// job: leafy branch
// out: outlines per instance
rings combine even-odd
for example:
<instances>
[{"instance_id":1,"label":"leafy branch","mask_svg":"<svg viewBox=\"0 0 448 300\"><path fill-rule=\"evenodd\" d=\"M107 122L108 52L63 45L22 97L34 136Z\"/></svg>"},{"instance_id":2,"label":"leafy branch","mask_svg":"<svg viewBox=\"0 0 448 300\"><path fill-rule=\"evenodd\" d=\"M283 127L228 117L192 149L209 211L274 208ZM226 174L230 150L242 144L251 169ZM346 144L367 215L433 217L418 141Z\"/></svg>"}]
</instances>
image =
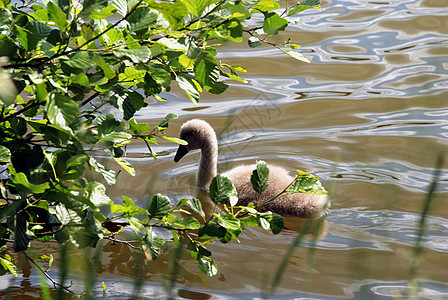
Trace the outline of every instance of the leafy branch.
<instances>
[{"instance_id":1,"label":"leafy branch","mask_svg":"<svg viewBox=\"0 0 448 300\"><path fill-rule=\"evenodd\" d=\"M119 205L107 196L107 188L117 182L121 169L136 177L136 171L126 156L126 146L137 139L143 141L154 160L158 158L153 146L163 141L180 144L186 141L165 134L170 122L178 116L173 113L165 113L166 117L155 125L137 122L135 115L149 104L148 97L163 102L163 95L170 92L173 85L177 85L195 105L203 93L221 94L229 87L227 80L246 81L238 75L247 71L243 67L223 63L217 58L219 42L242 42L245 35L249 35L249 47L255 47L262 43L272 46L297 59L299 54L289 40L282 44L271 43L269 38L286 29L289 23L287 18L306 9L320 6L319 0L305 0L278 14L279 4L272 0L265 0L252 4L219 0L209 7L207 2L196 0L157 2L152 0L76 1L49 2L0 0L2 19L0 23L0 77L2 85L0 92L0 223L0 274L11 273L18 277L18 271L9 252L26 252L33 240L45 241L54 240L61 244L73 244L79 248L96 247L100 240L105 239L143 251L148 258L156 259L162 247L185 243L188 251L197 261L202 273L216 275L217 268L206 245L214 240L226 243L234 239L248 226L260 226L277 234L283 229L282 216L256 210L270 201L262 201L262 194L268 183L268 166L259 162L253 178L253 187L259 196L254 205L236 206L237 194L230 180L220 175L212 182L210 197L215 206L224 207L224 211L212 213L207 219L199 199L182 199L175 205L168 197L158 194L152 197L148 208L141 207L125 195ZM317 178L309 174L300 174L291 185L277 197L293 192L309 192L304 183L315 187L310 192L323 192ZM255 14L263 14L263 24L246 30L245 23ZM117 164L108 168L94 155L105 151L108 159ZM126 241L117 236L127 227L134 233L133 241ZM172 240L158 237L154 228L173 232ZM95 180L89 176L93 172L100 176ZM119 20L113 19L114 14L120 14ZM193 237L192 232L196 232L200 240Z\"/></svg>"}]
</instances>

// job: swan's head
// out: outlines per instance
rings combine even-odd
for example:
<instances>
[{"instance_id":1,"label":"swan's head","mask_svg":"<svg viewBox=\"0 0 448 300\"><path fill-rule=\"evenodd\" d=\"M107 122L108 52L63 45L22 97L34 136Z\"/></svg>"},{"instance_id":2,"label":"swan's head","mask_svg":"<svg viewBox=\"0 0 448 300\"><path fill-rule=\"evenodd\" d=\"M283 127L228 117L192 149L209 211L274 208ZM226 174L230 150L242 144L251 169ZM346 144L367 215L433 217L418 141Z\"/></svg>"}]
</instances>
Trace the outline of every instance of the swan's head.
<instances>
[{"instance_id":1,"label":"swan's head","mask_svg":"<svg viewBox=\"0 0 448 300\"><path fill-rule=\"evenodd\" d=\"M205 121L198 119L193 119L183 124L180 129L180 138L186 141L189 145L180 145L175 156L174 161L177 162L191 150L202 149L206 146L217 148L217 142L216 135L213 129L210 124Z\"/></svg>"}]
</instances>

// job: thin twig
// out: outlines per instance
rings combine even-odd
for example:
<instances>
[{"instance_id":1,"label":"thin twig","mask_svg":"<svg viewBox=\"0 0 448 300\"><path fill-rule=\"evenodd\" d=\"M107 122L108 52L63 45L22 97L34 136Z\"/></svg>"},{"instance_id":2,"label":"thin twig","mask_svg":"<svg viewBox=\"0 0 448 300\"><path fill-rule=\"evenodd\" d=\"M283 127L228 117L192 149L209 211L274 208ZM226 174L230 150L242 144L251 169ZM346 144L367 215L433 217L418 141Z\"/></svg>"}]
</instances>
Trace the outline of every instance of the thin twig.
<instances>
[{"instance_id":1,"label":"thin twig","mask_svg":"<svg viewBox=\"0 0 448 300\"><path fill-rule=\"evenodd\" d=\"M15 112L11 113L6 116L1 118L0 121L0 122L4 122L7 121L12 118L19 115L28 110L36 106L42 105L46 102L41 102L37 101L25 106L21 109Z\"/></svg>"},{"instance_id":2,"label":"thin twig","mask_svg":"<svg viewBox=\"0 0 448 300\"><path fill-rule=\"evenodd\" d=\"M23 252L26 258L36 267L51 281L55 288L57 286L62 288L68 292L72 294L75 294L69 288L60 284L51 277L46 271L41 268L39 264L34 261L26 252Z\"/></svg>"}]
</instances>

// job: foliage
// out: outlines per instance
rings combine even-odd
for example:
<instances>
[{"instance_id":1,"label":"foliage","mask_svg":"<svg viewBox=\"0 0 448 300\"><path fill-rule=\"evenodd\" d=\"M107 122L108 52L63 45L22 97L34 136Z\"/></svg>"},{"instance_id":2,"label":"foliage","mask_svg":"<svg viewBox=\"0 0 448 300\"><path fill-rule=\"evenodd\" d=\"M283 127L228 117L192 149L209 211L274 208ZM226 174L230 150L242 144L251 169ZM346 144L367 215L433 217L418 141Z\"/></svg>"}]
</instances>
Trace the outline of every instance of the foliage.
<instances>
[{"instance_id":1,"label":"foliage","mask_svg":"<svg viewBox=\"0 0 448 300\"><path fill-rule=\"evenodd\" d=\"M216 267L204 242L192 239L188 232L198 230L200 239L216 239L225 242L236 239L245 226L262 226L277 234L282 228L281 217L268 213L258 213L253 206L240 208L235 214L233 208L237 194L229 180L219 175L212 183L211 199L217 204L226 203L224 211L201 223L191 215L181 216L176 212L184 212L183 206L188 205L202 217L203 213L198 199L183 199L175 205L164 195L155 195L147 208L137 206L131 198L124 196L121 204L114 203L106 194L107 187L116 183L118 173L98 162L97 154L104 151L123 170L134 176L136 171L126 159L125 148L134 139L143 140L154 159L158 157L151 147L161 139L185 145L181 139L165 136L165 130L176 116L172 112L156 125L138 123L134 117L137 112L148 105L148 97L164 102L163 95L176 83L196 105L203 90L216 94L224 92L228 86L227 79L245 82L236 72L245 72L244 68L223 63L216 58L218 45L214 42L243 42L243 35L249 35L248 46L271 45L299 60L306 60L289 41L279 44L271 43L268 38L285 29L292 15L312 7L318 8L321 0L305 1L279 12L280 6L276 1L180 0L166 2L151 0L68 0L20 1L0 0L0 200L0 273L18 273L8 252L11 248L17 252L27 251L31 240L48 241L54 239L62 244L71 243L79 247L95 247L98 241L105 238L114 239L114 234L126 226L136 233L134 246L144 251L148 259L156 259L159 251L168 241L157 236L153 227L164 227L172 230L175 243L188 242L188 250L197 260L201 270L208 275L216 275ZM323 192L322 188L300 175L287 192ZM266 166L260 164L252 182L260 195L267 185ZM101 174L104 183L87 179L89 171ZM253 15L263 16L263 25L255 26L249 21ZM104 214L100 206L109 206L111 214Z\"/></svg>"}]
</instances>

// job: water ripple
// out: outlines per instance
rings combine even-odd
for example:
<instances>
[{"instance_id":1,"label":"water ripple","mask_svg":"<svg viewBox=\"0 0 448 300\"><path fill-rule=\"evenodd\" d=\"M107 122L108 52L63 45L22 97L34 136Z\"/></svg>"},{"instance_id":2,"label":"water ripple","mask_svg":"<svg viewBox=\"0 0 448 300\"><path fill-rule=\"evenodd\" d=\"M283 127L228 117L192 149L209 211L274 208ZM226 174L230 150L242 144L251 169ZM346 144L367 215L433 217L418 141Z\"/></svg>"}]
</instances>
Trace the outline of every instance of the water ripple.
<instances>
[{"instance_id":1,"label":"water ripple","mask_svg":"<svg viewBox=\"0 0 448 300\"><path fill-rule=\"evenodd\" d=\"M330 224L330 231L328 235L324 240L318 241L316 246L320 248L338 250L342 249L367 248L385 251L394 251L398 244L414 247L417 239L417 233L421 216L417 214L398 212L385 210L383 211L361 211L346 209L340 210L332 210L327 219ZM446 238L448 231L448 219L433 217L428 216L426 220L426 233L422 241L423 247L436 251L444 252L448 252L448 241Z\"/></svg>"}]
</instances>

